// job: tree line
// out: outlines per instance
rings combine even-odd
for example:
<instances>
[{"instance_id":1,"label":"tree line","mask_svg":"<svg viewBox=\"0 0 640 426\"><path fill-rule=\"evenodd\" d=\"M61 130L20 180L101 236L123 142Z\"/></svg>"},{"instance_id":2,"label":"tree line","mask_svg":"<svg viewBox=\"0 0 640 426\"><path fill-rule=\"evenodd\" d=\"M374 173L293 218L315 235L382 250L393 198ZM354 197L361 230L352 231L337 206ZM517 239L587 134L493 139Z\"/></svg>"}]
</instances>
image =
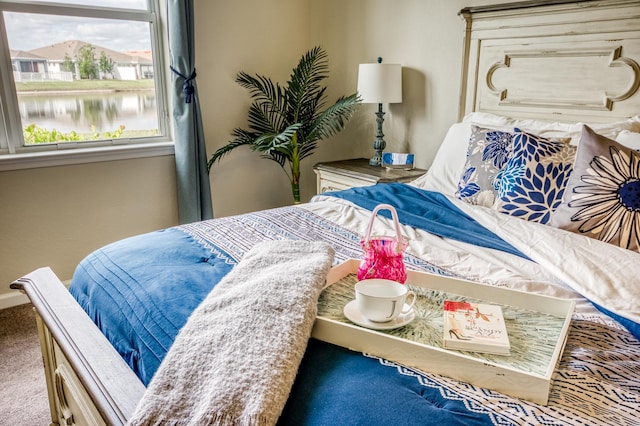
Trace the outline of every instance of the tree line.
<instances>
[{"instance_id":1,"label":"tree line","mask_svg":"<svg viewBox=\"0 0 640 426\"><path fill-rule=\"evenodd\" d=\"M98 60L96 60L95 47L89 44L82 46L79 50L79 55L75 57L75 61L66 53L60 70L74 73L78 72L80 79L99 79L101 71L103 76L108 75L113 76L113 72L115 67L115 63L111 58L107 57L104 51L102 51Z\"/></svg>"}]
</instances>

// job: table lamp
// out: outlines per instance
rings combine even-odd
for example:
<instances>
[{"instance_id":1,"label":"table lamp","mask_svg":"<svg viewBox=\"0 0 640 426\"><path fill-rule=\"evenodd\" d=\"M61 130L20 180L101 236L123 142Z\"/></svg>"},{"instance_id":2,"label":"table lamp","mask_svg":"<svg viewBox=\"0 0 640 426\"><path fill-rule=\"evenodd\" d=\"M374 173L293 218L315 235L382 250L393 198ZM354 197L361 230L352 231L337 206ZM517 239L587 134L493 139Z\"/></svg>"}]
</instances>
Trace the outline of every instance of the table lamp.
<instances>
[{"instance_id":1,"label":"table lamp","mask_svg":"<svg viewBox=\"0 0 640 426\"><path fill-rule=\"evenodd\" d=\"M386 146L382 129L382 125L384 120L383 103L402 103L402 66L399 64L382 64L382 58L378 57L377 63L360 64L359 66L357 90L361 98L363 103L378 103L378 111L376 112L377 130L376 138L373 143L373 147L375 151L374 156L370 159L369 164L375 166L380 166L382 162L382 152Z\"/></svg>"}]
</instances>

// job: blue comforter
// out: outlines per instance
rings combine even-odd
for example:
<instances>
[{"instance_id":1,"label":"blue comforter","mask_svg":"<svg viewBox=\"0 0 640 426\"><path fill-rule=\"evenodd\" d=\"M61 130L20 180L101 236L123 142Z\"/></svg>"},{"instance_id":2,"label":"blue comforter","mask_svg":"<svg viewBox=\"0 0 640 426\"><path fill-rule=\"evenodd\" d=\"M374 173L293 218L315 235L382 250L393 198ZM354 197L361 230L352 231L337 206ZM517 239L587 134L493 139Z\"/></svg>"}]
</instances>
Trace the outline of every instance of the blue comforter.
<instances>
[{"instance_id":1,"label":"blue comforter","mask_svg":"<svg viewBox=\"0 0 640 426\"><path fill-rule=\"evenodd\" d=\"M225 257L214 255L192 236L176 228L171 228L125 239L106 246L90 254L76 268L70 289L71 293L94 321L145 385L149 382L172 343L189 316L220 279L230 271L234 263L226 261Z\"/></svg>"},{"instance_id":2,"label":"blue comforter","mask_svg":"<svg viewBox=\"0 0 640 426\"><path fill-rule=\"evenodd\" d=\"M326 193L328 195L348 200L361 207L372 210L379 204L390 204L397 210L399 222L430 232L436 235L484 247L491 248L526 258L527 257L453 205L442 193L424 190L400 183L388 184L353 188L342 191ZM384 210L378 214L391 219L391 212Z\"/></svg>"}]
</instances>

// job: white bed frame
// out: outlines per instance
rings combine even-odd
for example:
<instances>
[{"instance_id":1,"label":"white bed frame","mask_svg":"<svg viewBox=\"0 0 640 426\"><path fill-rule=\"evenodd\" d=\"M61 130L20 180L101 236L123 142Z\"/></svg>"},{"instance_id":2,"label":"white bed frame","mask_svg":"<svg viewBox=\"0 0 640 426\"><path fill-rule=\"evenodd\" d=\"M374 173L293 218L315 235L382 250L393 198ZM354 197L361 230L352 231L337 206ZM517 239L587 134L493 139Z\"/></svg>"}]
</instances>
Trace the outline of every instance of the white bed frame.
<instances>
[{"instance_id":1,"label":"white bed frame","mask_svg":"<svg viewBox=\"0 0 640 426\"><path fill-rule=\"evenodd\" d=\"M578 1L538 0L462 9L459 13L466 21L460 111L460 117L472 111L482 111L519 118L534 118L572 121L609 122L640 114L640 3L636 0L594 0ZM126 423L145 390L143 385L69 293L64 285L49 268L42 268L14 282L11 287L25 292L36 308L53 425L118 425Z\"/></svg>"}]
</instances>

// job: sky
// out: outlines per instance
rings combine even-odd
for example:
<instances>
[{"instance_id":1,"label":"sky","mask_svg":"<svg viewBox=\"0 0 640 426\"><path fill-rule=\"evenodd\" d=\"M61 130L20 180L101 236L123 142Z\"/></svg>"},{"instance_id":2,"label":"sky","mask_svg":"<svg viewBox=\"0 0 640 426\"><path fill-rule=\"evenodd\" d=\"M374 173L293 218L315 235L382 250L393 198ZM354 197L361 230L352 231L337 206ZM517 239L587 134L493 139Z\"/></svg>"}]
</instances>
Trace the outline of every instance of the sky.
<instances>
[{"instance_id":1,"label":"sky","mask_svg":"<svg viewBox=\"0 0 640 426\"><path fill-rule=\"evenodd\" d=\"M50 45L68 40L79 40L103 47L122 52L129 50L147 50L151 48L150 44L149 25L143 22L121 21L34 14L11 12L5 12L4 17L10 49L26 51ZM92 3L104 6L126 7L131 8L132 4L138 7L145 8L145 0L67 0L68 3Z\"/></svg>"}]
</instances>

